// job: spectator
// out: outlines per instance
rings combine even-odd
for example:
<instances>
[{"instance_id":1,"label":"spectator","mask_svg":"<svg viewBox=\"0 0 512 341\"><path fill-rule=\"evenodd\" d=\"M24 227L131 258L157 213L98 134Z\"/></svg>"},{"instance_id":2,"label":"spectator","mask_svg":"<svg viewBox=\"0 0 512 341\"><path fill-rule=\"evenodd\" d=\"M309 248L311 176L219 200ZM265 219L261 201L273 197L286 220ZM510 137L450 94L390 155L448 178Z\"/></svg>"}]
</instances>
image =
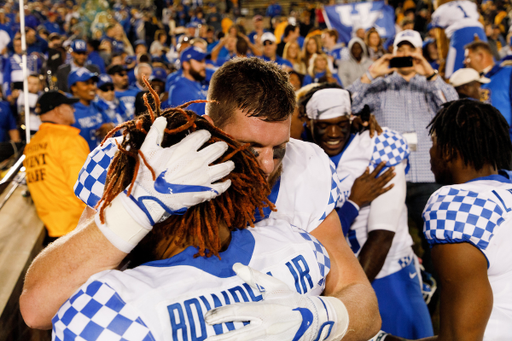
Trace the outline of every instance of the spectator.
<instances>
[{"instance_id":1,"label":"spectator","mask_svg":"<svg viewBox=\"0 0 512 341\"><path fill-rule=\"evenodd\" d=\"M28 95L29 111L30 115L29 124L31 135L35 134L39 129L41 123L40 116L35 113L36 105L39 95L41 91L41 83L38 74L32 74L27 77L28 91ZM25 111L24 96L21 92L17 99L17 111L20 116L24 117Z\"/></svg>"},{"instance_id":2,"label":"spectator","mask_svg":"<svg viewBox=\"0 0 512 341\"><path fill-rule=\"evenodd\" d=\"M340 61L338 74L342 84L347 87L361 77L368 69L372 65L373 61L368 56L365 43L359 38L356 37L351 39L348 45L348 49L350 53L350 56L348 60Z\"/></svg>"},{"instance_id":3,"label":"spectator","mask_svg":"<svg viewBox=\"0 0 512 341\"><path fill-rule=\"evenodd\" d=\"M9 102L0 99L0 142L5 142L10 141L15 142L19 142L21 141L15 117L12 113Z\"/></svg>"},{"instance_id":4,"label":"spectator","mask_svg":"<svg viewBox=\"0 0 512 341\"><path fill-rule=\"evenodd\" d=\"M57 86L59 90L66 92L70 92L68 85L68 77L70 73L84 67L88 70L93 73L99 74L100 72L98 67L94 65L87 62L87 43L83 40L77 39L72 42L70 47L70 51L72 60L69 64L64 64L59 67L57 73Z\"/></svg>"},{"instance_id":5,"label":"spectator","mask_svg":"<svg viewBox=\"0 0 512 341\"><path fill-rule=\"evenodd\" d=\"M309 68L310 64L310 60L313 55L314 54L318 54L322 52L322 49L319 37L317 36L309 36L311 37L306 37L303 47L302 56L303 54L304 62L307 68Z\"/></svg>"},{"instance_id":6,"label":"spectator","mask_svg":"<svg viewBox=\"0 0 512 341\"><path fill-rule=\"evenodd\" d=\"M140 56L138 55L144 54L148 52L147 47L145 40L141 39L135 41L134 46L135 51L135 55Z\"/></svg>"},{"instance_id":7,"label":"spectator","mask_svg":"<svg viewBox=\"0 0 512 341\"><path fill-rule=\"evenodd\" d=\"M91 72L85 68L80 68L70 73L68 80L68 86L73 96L77 97L80 100L74 104L75 114L75 121L72 126L80 129L80 134L87 142L91 151L98 146L109 131L114 128L114 125L109 117L105 112L104 109L99 107L94 101L96 94L96 84L98 80L97 74Z\"/></svg>"},{"instance_id":8,"label":"spectator","mask_svg":"<svg viewBox=\"0 0 512 341\"><path fill-rule=\"evenodd\" d=\"M283 59L287 60L293 64L293 70L305 76L307 69L302 57L302 53L299 45L297 41L291 41L285 45L283 53Z\"/></svg>"},{"instance_id":9,"label":"spectator","mask_svg":"<svg viewBox=\"0 0 512 341\"><path fill-rule=\"evenodd\" d=\"M328 56L324 53L320 53L318 54L314 54L311 59L310 65L308 68L308 73L304 76L303 86L313 83L327 82L329 83L334 82L342 86L342 83L340 79L337 74L332 74L328 66Z\"/></svg>"},{"instance_id":10,"label":"spectator","mask_svg":"<svg viewBox=\"0 0 512 341\"><path fill-rule=\"evenodd\" d=\"M469 68L462 68L453 73L448 82L454 87L457 92L460 99L471 99L479 101L481 100L481 85L490 83L490 79L480 75L476 70Z\"/></svg>"},{"instance_id":11,"label":"spectator","mask_svg":"<svg viewBox=\"0 0 512 341\"><path fill-rule=\"evenodd\" d=\"M294 41L296 41L300 36L299 26L288 24L285 29L283 36L283 37L277 46L276 54L281 57L283 57L283 54L286 43Z\"/></svg>"},{"instance_id":12,"label":"spectator","mask_svg":"<svg viewBox=\"0 0 512 341\"><path fill-rule=\"evenodd\" d=\"M129 88L128 75L126 70L124 66L120 65L111 65L107 71L108 75L112 77L115 93L116 98L120 100L124 105L126 109L126 117L133 117L134 113L134 109L135 95L141 90L134 88Z\"/></svg>"},{"instance_id":13,"label":"spectator","mask_svg":"<svg viewBox=\"0 0 512 341\"><path fill-rule=\"evenodd\" d=\"M396 37L393 45L394 49L394 55L386 54L374 63L368 72L346 89L352 93L353 99L352 112L360 112L366 104L376 117L379 123L402 134L407 141L411 150L411 154L409 158L411 168L407 176L407 195L406 202L410 219L419 227L423 224L421 213L430 195L439 188L430 169L429 158L429 150L432 143L425 128L444 102L457 99L457 94L454 88L444 82L421 54L422 40L418 31L401 31ZM389 61L394 57L403 57L406 56L413 57L413 67L406 67L395 69L389 69ZM424 245L423 264L429 273L433 270L430 262L428 245Z\"/></svg>"},{"instance_id":14,"label":"spectator","mask_svg":"<svg viewBox=\"0 0 512 341\"><path fill-rule=\"evenodd\" d=\"M286 71L289 71L293 69L292 63L278 56L276 53L277 48L275 36L270 32L265 32L261 38L263 46L263 54L262 59L266 61L271 61L276 63Z\"/></svg>"},{"instance_id":15,"label":"spectator","mask_svg":"<svg viewBox=\"0 0 512 341\"><path fill-rule=\"evenodd\" d=\"M167 73L163 68L157 67L155 68L154 68L151 75L148 80L149 80L151 86L159 96L161 103L164 103L168 98L168 94L165 90L165 86L167 75Z\"/></svg>"},{"instance_id":16,"label":"spectator","mask_svg":"<svg viewBox=\"0 0 512 341\"><path fill-rule=\"evenodd\" d=\"M235 35L235 37L228 35L220 39L219 43L215 46L211 52L211 59L217 66L221 66L224 62L236 56L236 46L238 39ZM225 53L220 53L225 49Z\"/></svg>"},{"instance_id":17,"label":"spectator","mask_svg":"<svg viewBox=\"0 0 512 341\"><path fill-rule=\"evenodd\" d=\"M271 18L269 19L273 19L274 17L281 16L282 12L282 7L278 4L276 0L271 0L269 5L266 10L266 16L269 17Z\"/></svg>"},{"instance_id":18,"label":"spectator","mask_svg":"<svg viewBox=\"0 0 512 341\"><path fill-rule=\"evenodd\" d=\"M182 72L182 76L177 78L175 82L170 86L169 95L169 106L174 107L195 100L206 100L206 93L203 88L201 82L205 80L206 76L206 65L205 60L206 54L199 49L194 47L190 47L183 51L180 58ZM205 103L197 103L189 106L188 108L194 111L201 116L205 114Z\"/></svg>"},{"instance_id":19,"label":"spectator","mask_svg":"<svg viewBox=\"0 0 512 341\"><path fill-rule=\"evenodd\" d=\"M302 88L303 78L304 80L304 75L295 71L296 70L291 70L293 71L289 71L289 79L291 84L292 84L294 91L296 91L296 92Z\"/></svg>"},{"instance_id":20,"label":"spectator","mask_svg":"<svg viewBox=\"0 0 512 341\"><path fill-rule=\"evenodd\" d=\"M43 23L44 26L49 33L56 33L60 35L66 34L65 33L61 26L57 21L58 17L58 14L54 12L48 12L47 21Z\"/></svg>"},{"instance_id":21,"label":"spectator","mask_svg":"<svg viewBox=\"0 0 512 341\"><path fill-rule=\"evenodd\" d=\"M370 59L374 61L378 59L383 56L386 52L384 49L381 37L376 29L372 27L366 33L364 41L367 47L368 51L368 55Z\"/></svg>"},{"instance_id":22,"label":"spectator","mask_svg":"<svg viewBox=\"0 0 512 341\"><path fill-rule=\"evenodd\" d=\"M136 80L135 87L139 89L139 91L146 90L148 89L143 81L143 75L146 79L146 81L150 77L153 71L151 65L147 63L139 63L134 69L134 74L136 78Z\"/></svg>"},{"instance_id":23,"label":"spectator","mask_svg":"<svg viewBox=\"0 0 512 341\"><path fill-rule=\"evenodd\" d=\"M97 85L97 90L96 92L97 96L96 101L99 107L103 109L110 119L115 126L119 125L132 118L128 117L124 103L120 101L115 96L114 85L111 77L106 74L101 74L99 78Z\"/></svg>"},{"instance_id":24,"label":"spectator","mask_svg":"<svg viewBox=\"0 0 512 341\"><path fill-rule=\"evenodd\" d=\"M100 55L98 51L99 51L100 42L99 40L89 39L87 42L87 60L86 64L92 64L98 67L100 73L104 74L105 72L106 74L106 68L105 63L103 59Z\"/></svg>"},{"instance_id":25,"label":"spectator","mask_svg":"<svg viewBox=\"0 0 512 341\"><path fill-rule=\"evenodd\" d=\"M440 65L439 64L439 55L436 40L431 38L424 41L422 49L423 55L428 62L429 62L433 69L439 70Z\"/></svg>"},{"instance_id":26,"label":"spectator","mask_svg":"<svg viewBox=\"0 0 512 341\"><path fill-rule=\"evenodd\" d=\"M79 135L79 130L71 125L75 123L73 104L78 103L78 98L70 98L58 91L50 91L42 95L37 102L37 112L43 121L39 130L24 150L25 156L24 165L26 169L26 181L38 214L46 228L45 245L73 230L77 224L85 206L73 193L73 186L77 180L79 171L87 158L89 151L88 143Z\"/></svg>"},{"instance_id":27,"label":"spectator","mask_svg":"<svg viewBox=\"0 0 512 341\"><path fill-rule=\"evenodd\" d=\"M168 49L166 42L167 42L167 33L163 30L157 30L155 33L155 38L150 47L150 49L149 53L153 56L162 57Z\"/></svg>"},{"instance_id":28,"label":"spectator","mask_svg":"<svg viewBox=\"0 0 512 341\"><path fill-rule=\"evenodd\" d=\"M217 8L215 4L213 2L209 4L209 12L207 16L206 17L206 22L209 26L213 27L215 32L219 32L223 29L222 28L221 24L222 18L221 14L217 12Z\"/></svg>"},{"instance_id":29,"label":"spectator","mask_svg":"<svg viewBox=\"0 0 512 341\"><path fill-rule=\"evenodd\" d=\"M512 73L512 66L502 66L495 63L492 52L488 43L480 41L475 41L465 46L465 53L466 57L464 61L466 67L474 69L479 73L490 79L490 83L482 85L483 94L482 99L497 108L505 118L510 127L512 123L512 85L511 81Z\"/></svg>"},{"instance_id":30,"label":"spectator","mask_svg":"<svg viewBox=\"0 0 512 341\"><path fill-rule=\"evenodd\" d=\"M501 55L502 47L505 45L502 36L501 38L501 33L499 27L495 25L491 24L487 24L485 27L486 37L487 35L487 41L495 59L495 60L499 60L501 59Z\"/></svg>"},{"instance_id":31,"label":"spectator","mask_svg":"<svg viewBox=\"0 0 512 341\"><path fill-rule=\"evenodd\" d=\"M343 57L344 43L338 43L339 35L337 31L333 29L327 29L322 32L321 39L324 51L328 56L331 64L333 65L333 72L338 72L339 63L344 59L347 59Z\"/></svg>"},{"instance_id":32,"label":"spectator","mask_svg":"<svg viewBox=\"0 0 512 341\"><path fill-rule=\"evenodd\" d=\"M47 52L48 48L48 43L37 34L35 30L28 27L26 29L26 34L27 54L30 54L29 55L35 52L39 53L44 54Z\"/></svg>"},{"instance_id":33,"label":"spectator","mask_svg":"<svg viewBox=\"0 0 512 341\"><path fill-rule=\"evenodd\" d=\"M260 15L255 15L253 18L254 29L248 36L252 44L261 44L261 39L262 35L266 32L270 32L268 30L264 28L264 24L263 17Z\"/></svg>"},{"instance_id":34,"label":"spectator","mask_svg":"<svg viewBox=\"0 0 512 341\"><path fill-rule=\"evenodd\" d=\"M446 60L444 76L448 79L453 72L464 66L464 46L472 42L477 36L480 41L487 41L487 39L482 25L479 21L480 15L476 4L468 0L446 2L433 11L431 25L436 28L436 35L440 59ZM445 37L449 39L449 47L444 45Z\"/></svg>"}]
</instances>

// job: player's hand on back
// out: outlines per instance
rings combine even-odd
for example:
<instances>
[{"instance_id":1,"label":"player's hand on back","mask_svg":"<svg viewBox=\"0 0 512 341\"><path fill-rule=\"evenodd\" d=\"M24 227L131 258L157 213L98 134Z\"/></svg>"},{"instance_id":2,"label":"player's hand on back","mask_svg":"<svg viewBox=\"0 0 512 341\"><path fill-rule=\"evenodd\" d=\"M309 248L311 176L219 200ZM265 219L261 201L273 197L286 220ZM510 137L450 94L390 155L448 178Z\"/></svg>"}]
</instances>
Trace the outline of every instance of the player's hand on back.
<instances>
[{"instance_id":1,"label":"player's hand on back","mask_svg":"<svg viewBox=\"0 0 512 341\"><path fill-rule=\"evenodd\" d=\"M386 165L386 161L382 161L370 174L368 167L361 176L356 179L351 189L351 193L349 199L361 207L369 203L382 194L390 190L395 185L391 184L385 188L386 184L395 177L396 173L394 173L394 167L390 167L379 176L379 174Z\"/></svg>"}]
</instances>

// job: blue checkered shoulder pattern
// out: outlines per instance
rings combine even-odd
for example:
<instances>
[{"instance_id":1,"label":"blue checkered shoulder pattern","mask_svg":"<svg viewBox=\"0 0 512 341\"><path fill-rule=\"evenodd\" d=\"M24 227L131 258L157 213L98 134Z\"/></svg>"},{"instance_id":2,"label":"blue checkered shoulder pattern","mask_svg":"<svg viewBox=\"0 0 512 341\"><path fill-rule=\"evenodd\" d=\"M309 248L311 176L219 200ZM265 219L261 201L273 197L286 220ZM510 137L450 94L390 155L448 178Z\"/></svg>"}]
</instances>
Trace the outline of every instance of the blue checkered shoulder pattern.
<instances>
[{"instance_id":1,"label":"blue checkered shoulder pattern","mask_svg":"<svg viewBox=\"0 0 512 341\"><path fill-rule=\"evenodd\" d=\"M87 159L79 173L77 182L75 183L74 190L75 195L89 207L94 208L102 196L106 180L107 170L114 156L118 149L115 143L114 139L109 139L104 144L97 147L89 154Z\"/></svg>"},{"instance_id":2,"label":"blue checkered shoulder pattern","mask_svg":"<svg viewBox=\"0 0 512 341\"><path fill-rule=\"evenodd\" d=\"M329 256L325 248L317 239L307 232L303 230L299 229L299 234L306 240L310 243L315 254L320 272L321 278L317 285L324 287L325 283L325 278L330 270L331 265Z\"/></svg>"},{"instance_id":3,"label":"blue checkered shoulder pattern","mask_svg":"<svg viewBox=\"0 0 512 341\"><path fill-rule=\"evenodd\" d=\"M108 284L98 281L92 281L85 289L81 289L62 306L59 311L52 319L53 330L52 341L66 341L77 340L98 341L102 340L117 341L154 341L155 339L151 332L132 307L126 304L116 292Z\"/></svg>"},{"instance_id":4,"label":"blue checkered shoulder pattern","mask_svg":"<svg viewBox=\"0 0 512 341\"><path fill-rule=\"evenodd\" d=\"M427 204L423 213L423 217L425 222L424 231L425 236L431 245L449 243L469 242L481 250L485 250L493 236L494 228L502 224L504 220L504 213L501 207L490 199L479 197L478 193L471 191L454 188L447 186L442 188L431 196Z\"/></svg>"},{"instance_id":5,"label":"blue checkered shoulder pattern","mask_svg":"<svg viewBox=\"0 0 512 341\"><path fill-rule=\"evenodd\" d=\"M410 150L406 140L398 133L394 131L386 129L382 134L375 137L375 143L370 165L370 172L382 162L386 161L386 167L396 166L404 160L408 159L410 154ZM406 169L406 175L408 170Z\"/></svg>"},{"instance_id":6,"label":"blue checkered shoulder pattern","mask_svg":"<svg viewBox=\"0 0 512 341\"><path fill-rule=\"evenodd\" d=\"M339 207L343 204L346 199L340 190L341 184L334 164L330 159L329 163L332 177L331 182L331 187L329 199L328 204L326 210L321 217L320 220L324 220L328 214L330 214L335 207Z\"/></svg>"}]
</instances>

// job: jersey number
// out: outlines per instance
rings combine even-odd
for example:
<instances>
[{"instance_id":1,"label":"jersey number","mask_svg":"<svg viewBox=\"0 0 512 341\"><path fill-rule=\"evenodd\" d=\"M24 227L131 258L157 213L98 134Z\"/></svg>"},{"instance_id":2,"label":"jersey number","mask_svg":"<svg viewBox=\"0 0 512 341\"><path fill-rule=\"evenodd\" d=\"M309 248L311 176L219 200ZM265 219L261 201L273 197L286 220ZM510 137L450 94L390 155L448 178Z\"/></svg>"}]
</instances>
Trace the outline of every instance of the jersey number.
<instances>
[{"instance_id":1,"label":"jersey number","mask_svg":"<svg viewBox=\"0 0 512 341\"><path fill-rule=\"evenodd\" d=\"M463 6L458 5L457 7L461 10L464 15L464 18L468 18L468 15L467 14L462 7Z\"/></svg>"}]
</instances>

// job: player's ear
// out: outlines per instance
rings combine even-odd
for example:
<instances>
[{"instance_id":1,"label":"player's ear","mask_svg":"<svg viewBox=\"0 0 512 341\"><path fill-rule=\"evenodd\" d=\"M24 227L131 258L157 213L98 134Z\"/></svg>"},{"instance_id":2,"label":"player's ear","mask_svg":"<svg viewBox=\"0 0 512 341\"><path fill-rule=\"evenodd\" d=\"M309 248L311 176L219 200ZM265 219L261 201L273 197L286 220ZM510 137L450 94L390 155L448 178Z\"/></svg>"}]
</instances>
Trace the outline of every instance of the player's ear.
<instances>
[{"instance_id":1,"label":"player's ear","mask_svg":"<svg viewBox=\"0 0 512 341\"><path fill-rule=\"evenodd\" d=\"M206 114L202 116L204 118L211 124L214 126L215 126L214 122L211 117L207 114Z\"/></svg>"}]
</instances>

